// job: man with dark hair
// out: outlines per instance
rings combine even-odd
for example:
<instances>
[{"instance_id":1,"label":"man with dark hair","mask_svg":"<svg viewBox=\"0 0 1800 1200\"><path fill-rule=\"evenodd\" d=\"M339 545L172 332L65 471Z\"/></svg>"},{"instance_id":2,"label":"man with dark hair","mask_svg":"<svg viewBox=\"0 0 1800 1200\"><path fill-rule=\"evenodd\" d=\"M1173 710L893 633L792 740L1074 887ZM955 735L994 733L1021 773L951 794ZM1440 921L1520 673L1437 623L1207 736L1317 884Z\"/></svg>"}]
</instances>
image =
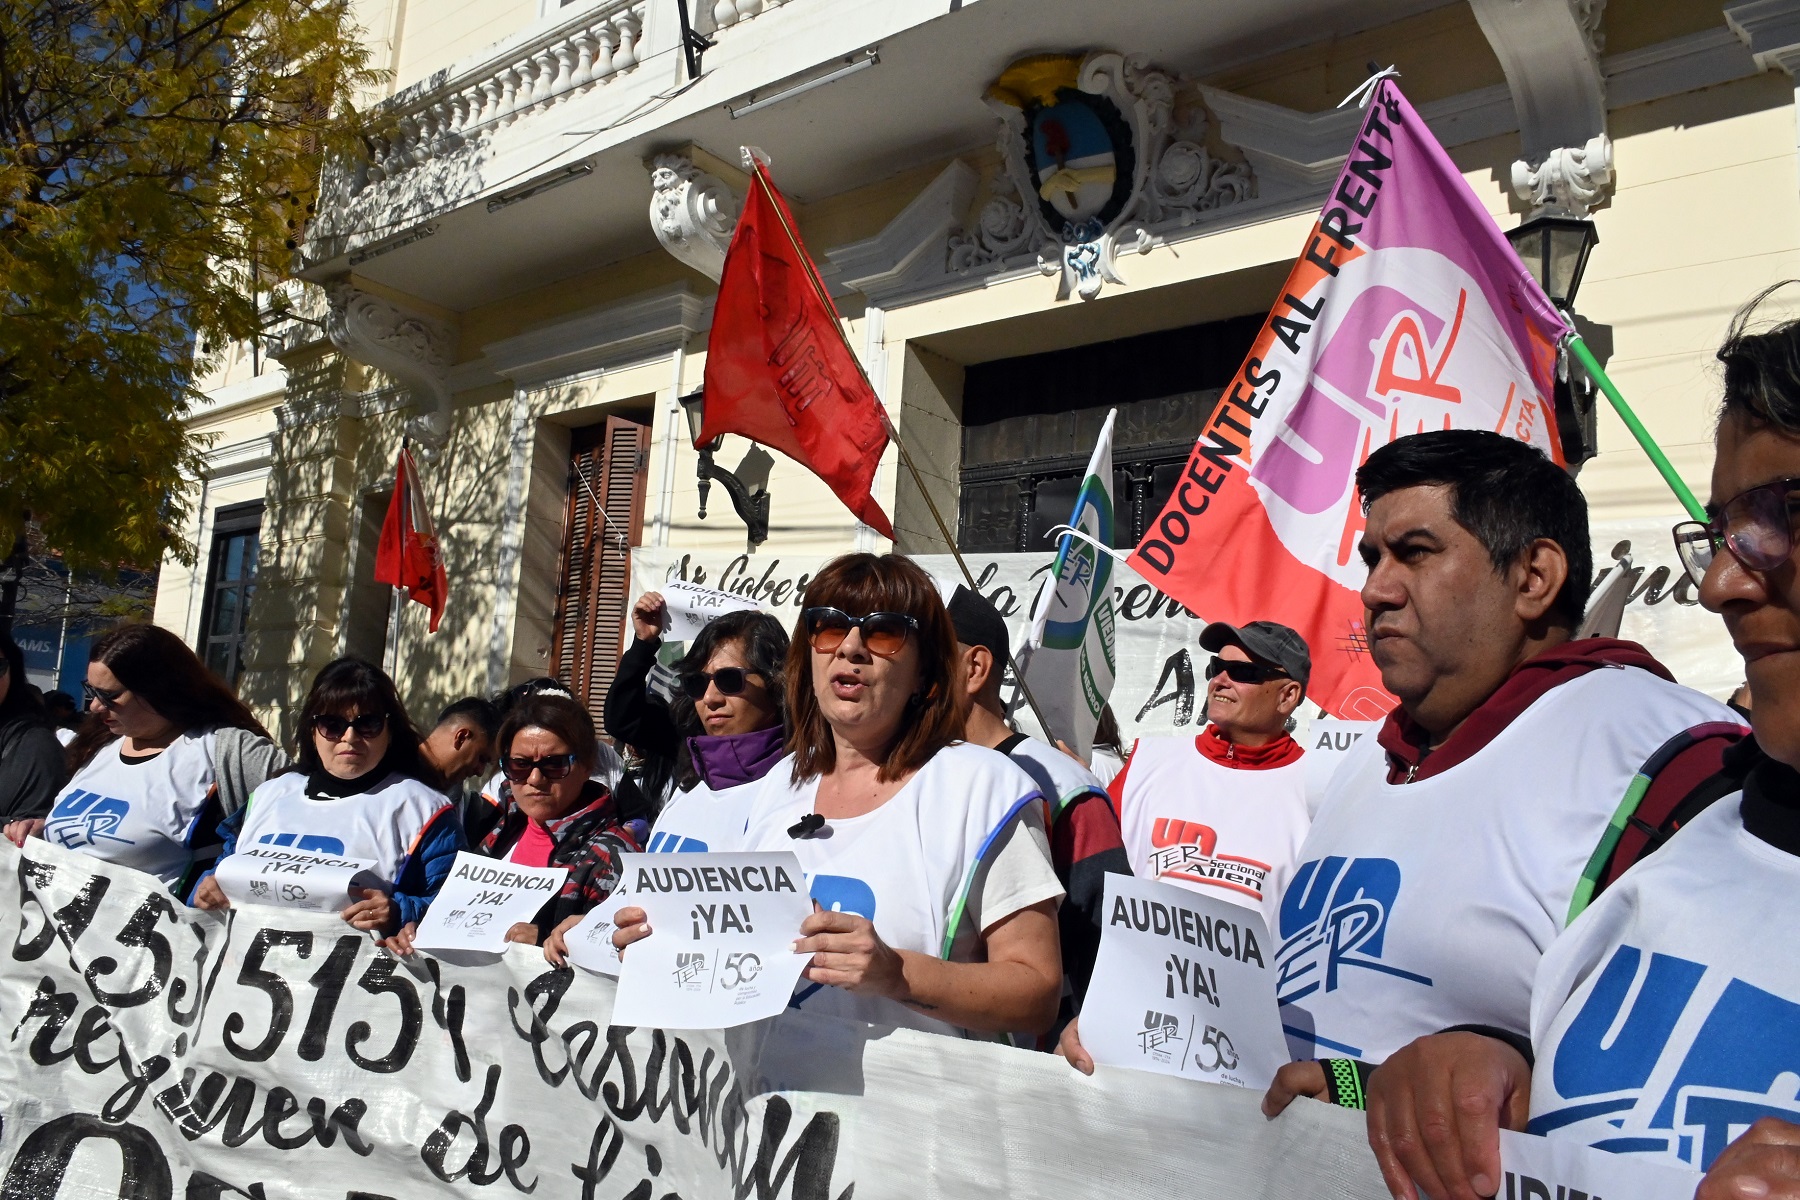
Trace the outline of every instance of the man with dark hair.
<instances>
[{"instance_id":1,"label":"man with dark hair","mask_svg":"<svg viewBox=\"0 0 1800 1200\"><path fill-rule=\"evenodd\" d=\"M1104 785L1072 755L1013 729L1007 724L1000 686L1010 654L1010 639L1004 620L991 601L959 584L947 607L958 641L959 673L966 697L965 739L1006 754L1037 783L1047 803L1053 867L1067 896L1057 912L1066 985L1058 1025L1066 1024L1079 1008L1089 982L1100 939L1103 918L1104 876L1107 872L1130 874L1117 818Z\"/></svg>"},{"instance_id":2,"label":"man with dark hair","mask_svg":"<svg viewBox=\"0 0 1800 1200\"><path fill-rule=\"evenodd\" d=\"M1636 815L1669 813L1719 769L1723 750L1743 734L1730 709L1677 683L1641 645L1610 639L1574 640L1592 578L1585 501L1568 475L1530 446L1484 431L1445 430L1404 437L1374 452L1356 475L1366 520L1358 549L1369 571L1362 593L1370 652L1399 704L1378 733L1352 748L1332 779L1275 916L1277 992L1290 1045L1303 1060L1282 1069L1264 1104L1276 1112L1298 1093L1357 1105L1369 1070L1418 1037L1456 1028L1479 1029L1525 1045L1533 974L1544 951L1618 863L1612 854L1632 798L1642 797Z\"/></svg>"},{"instance_id":3,"label":"man with dark hair","mask_svg":"<svg viewBox=\"0 0 1800 1200\"><path fill-rule=\"evenodd\" d=\"M493 759L493 742L499 726L499 716L493 704L486 699L471 696L455 701L442 710L435 725L421 745L421 752L449 787L453 788L484 771Z\"/></svg>"}]
</instances>

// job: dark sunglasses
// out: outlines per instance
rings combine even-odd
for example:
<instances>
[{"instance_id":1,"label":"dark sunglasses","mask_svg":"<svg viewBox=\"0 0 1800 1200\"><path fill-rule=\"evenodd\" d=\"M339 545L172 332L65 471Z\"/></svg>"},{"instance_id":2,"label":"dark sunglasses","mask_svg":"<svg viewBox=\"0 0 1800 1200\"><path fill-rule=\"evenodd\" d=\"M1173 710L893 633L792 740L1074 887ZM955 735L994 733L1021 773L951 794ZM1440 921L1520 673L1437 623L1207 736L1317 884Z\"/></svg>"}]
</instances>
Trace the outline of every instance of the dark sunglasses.
<instances>
[{"instance_id":1,"label":"dark sunglasses","mask_svg":"<svg viewBox=\"0 0 1800 1200\"><path fill-rule=\"evenodd\" d=\"M759 673L736 667L727 667L711 673L701 672L683 677L681 683L683 692L691 699L697 702L704 698L710 685L715 687L724 696L736 696L744 693L750 676Z\"/></svg>"},{"instance_id":2,"label":"dark sunglasses","mask_svg":"<svg viewBox=\"0 0 1800 1200\"><path fill-rule=\"evenodd\" d=\"M854 617L834 607L814 607L803 610L802 617L811 648L816 652L829 653L836 651L846 639L852 629L860 629L864 646L873 654L882 657L892 657L899 653L910 633L920 628L918 620L905 613L878 612Z\"/></svg>"},{"instance_id":3,"label":"dark sunglasses","mask_svg":"<svg viewBox=\"0 0 1800 1200\"><path fill-rule=\"evenodd\" d=\"M85 705L96 703L109 710L113 709L124 692L124 689L105 689L97 688L83 681L82 687Z\"/></svg>"},{"instance_id":4,"label":"dark sunglasses","mask_svg":"<svg viewBox=\"0 0 1800 1200\"><path fill-rule=\"evenodd\" d=\"M535 758L504 757L501 761L501 769L506 778L513 783L524 783L529 779L534 770L539 772L546 781L559 781L568 777L573 769L576 761L576 755L572 753Z\"/></svg>"},{"instance_id":5,"label":"dark sunglasses","mask_svg":"<svg viewBox=\"0 0 1800 1200\"><path fill-rule=\"evenodd\" d=\"M1222 673L1236 683L1257 684L1291 678L1286 672L1278 667L1248 661L1226 660L1214 655L1205 670L1205 678L1209 681Z\"/></svg>"},{"instance_id":6,"label":"dark sunglasses","mask_svg":"<svg viewBox=\"0 0 1800 1200\"><path fill-rule=\"evenodd\" d=\"M1800 491L1800 478L1789 478L1752 488L1727 501L1721 508L1709 509L1709 522L1685 521L1672 528L1677 552L1689 579L1698 587L1722 545L1745 567L1762 573L1778 568L1794 551L1793 522L1795 511L1790 496Z\"/></svg>"},{"instance_id":7,"label":"dark sunglasses","mask_svg":"<svg viewBox=\"0 0 1800 1200\"><path fill-rule=\"evenodd\" d=\"M313 723L315 730L329 741L334 742L342 740L346 733L353 729L363 740L370 740L380 735L386 726L386 715L378 713L358 716L352 720L331 714L315 716Z\"/></svg>"}]
</instances>

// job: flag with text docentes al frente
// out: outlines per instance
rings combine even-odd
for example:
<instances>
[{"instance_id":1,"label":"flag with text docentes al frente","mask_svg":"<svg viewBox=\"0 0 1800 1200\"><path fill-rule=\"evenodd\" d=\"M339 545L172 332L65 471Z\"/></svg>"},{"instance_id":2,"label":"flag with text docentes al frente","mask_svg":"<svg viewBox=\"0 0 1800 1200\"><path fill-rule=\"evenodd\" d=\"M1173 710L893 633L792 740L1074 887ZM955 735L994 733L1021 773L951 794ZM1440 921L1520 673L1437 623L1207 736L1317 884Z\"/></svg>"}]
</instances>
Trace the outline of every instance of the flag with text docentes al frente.
<instances>
[{"instance_id":1,"label":"flag with text docentes al frente","mask_svg":"<svg viewBox=\"0 0 1800 1200\"><path fill-rule=\"evenodd\" d=\"M1250 354L1204 426L1179 485L1129 560L1145 579L1204 618L1238 624L1273 619L1303 634L1314 662L1309 697L1338 718L1374 719L1394 705L1370 656L1359 590L1366 573L1356 548L1364 524L1353 473L1372 451L1408 434L1443 428L1481 428L1509 434L1562 462L1553 411L1556 348L1570 328L1526 270L1457 168L1391 79L1378 82L1344 166Z\"/></svg>"}]
</instances>

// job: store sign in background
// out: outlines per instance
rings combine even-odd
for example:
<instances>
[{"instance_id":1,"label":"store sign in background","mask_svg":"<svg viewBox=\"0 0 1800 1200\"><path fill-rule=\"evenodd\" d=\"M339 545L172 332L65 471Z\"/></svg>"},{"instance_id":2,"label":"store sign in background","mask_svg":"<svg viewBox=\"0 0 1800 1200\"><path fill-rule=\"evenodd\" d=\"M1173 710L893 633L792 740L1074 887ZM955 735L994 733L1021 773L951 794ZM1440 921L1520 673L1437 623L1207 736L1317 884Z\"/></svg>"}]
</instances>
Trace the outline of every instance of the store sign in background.
<instances>
[{"instance_id":1,"label":"store sign in background","mask_svg":"<svg viewBox=\"0 0 1800 1200\"><path fill-rule=\"evenodd\" d=\"M1717 617L1700 607L1692 585L1685 582L1669 533L1678 516L1664 519L1600 522L1591 529L1596 573L1612 567L1614 550L1632 555L1636 577L1619 636L1645 644L1683 683L1723 699L1743 680L1742 663ZM1208 657L1196 644L1206 620L1172 601L1129 568L1119 563L1116 571L1117 669L1111 704L1126 746L1137 736L1196 730L1204 723L1205 667ZM784 555L766 548L759 554L690 554L659 546L633 549L632 598L669 580L683 580L750 598L791 625L797 620L803 588L827 558ZM1023 640L1033 604L1054 558L1053 546L1041 553L972 554L965 556L981 590L1005 616L1016 648ZM961 573L950 555L919 555L917 561L941 580L961 581ZM1366 654L1366 647L1347 646L1311 647L1315 662L1327 654Z\"/></svg>"}]
</instances>

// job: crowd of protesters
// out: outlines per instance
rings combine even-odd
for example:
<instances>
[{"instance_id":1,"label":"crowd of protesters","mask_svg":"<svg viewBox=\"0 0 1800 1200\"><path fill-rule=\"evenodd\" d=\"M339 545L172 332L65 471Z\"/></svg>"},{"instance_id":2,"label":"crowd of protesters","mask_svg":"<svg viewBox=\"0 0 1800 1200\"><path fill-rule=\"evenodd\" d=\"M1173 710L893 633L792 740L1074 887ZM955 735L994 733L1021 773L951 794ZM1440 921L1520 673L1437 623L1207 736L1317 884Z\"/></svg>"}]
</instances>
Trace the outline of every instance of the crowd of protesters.
<instances>
[{"instance_id":1,"label":"crowd of protesters","mask_svg":"<svg viewBox=\"0 0 1800 1200\"><path fill-rule=\"evenodd\" d=\"M569 872L561 890L507 935L563 965L568 931L614 890L627 852L794 851L816 907L795 934L810 959L792 1005L886 1026L1056 1045L1076 1070L1094 1071L1077 1019L1099 944L1106 873L1154 878L1259 911L1271 929L1281 1018L1293 1055L1262 1101L1271 1117L1298 1101L1366 1109L1371 1144L1394 1195L1475 1200L1499 1189L1499 1129L1529 1130L1706 1169L1703 1197L1795 1195L1800 1145L1788 1047L1800 1047L1800 962L1769 924L1800 879L1800 322L1756 328L1752 304L1718 353L1726 370L1708 517L1673 531L1684 568L1743 656L1748 681L1729 707L1681 685L1642 645L1579 635L1592 577L1586 504L1571 477L1531 447L1495 434L1455 429L1401 437L1359 468L1366 633L1396 710L1337 767L1322 798L1309 794L1294 723L1313 664L1301 635L1269 620L1205 626L1207 717L1200 733L1120 743L1109 713L1088 761L1013 729L1001 687L1012 646L994 605L962 586L950 593L903 555L846 554L811 577L793 631L763 612L726 613L688 644L659 691L667 608L654 591L641 596L601 724L553 678L453 703L421 734L387 673L355 658L332 661L312 680L292 757L176 636L150 625L124 625L94 642L82 716L50 705L26 680L18 647L0 640L0 821L14 845L34 837L149 873L199 909L230 906L213 868L245 846L270 844L369 861L380 885L358 889L342 918L402 954L459 851ZM619 951L655 933L639 908L616 913ZM1683 1085L1704 1085L1712 1108L1692 1106Z\"/></svg>"}]
</instances>

